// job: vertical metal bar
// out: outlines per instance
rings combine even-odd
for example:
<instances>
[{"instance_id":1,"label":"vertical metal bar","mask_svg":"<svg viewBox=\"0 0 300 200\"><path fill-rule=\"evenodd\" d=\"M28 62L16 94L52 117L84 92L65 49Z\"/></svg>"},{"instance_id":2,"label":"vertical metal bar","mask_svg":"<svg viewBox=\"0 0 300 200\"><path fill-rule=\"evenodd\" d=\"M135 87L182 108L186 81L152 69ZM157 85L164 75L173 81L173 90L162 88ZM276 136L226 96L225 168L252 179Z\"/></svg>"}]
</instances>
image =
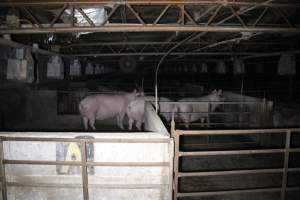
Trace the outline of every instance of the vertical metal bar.
<instances>
[{"instance_id":1,"label":"vertical metal bar","mask_svg":"<svg viewBox=\"0 0 300 200\"><path fill-rule=\"evenodd\" d=\"M173 163L174 167L174 184L173 188L174 186L173 200L177 200L178 188L178 180L179 164L179 148L180 136L176 130L174 133L175 145L175 146L174 150L175 148L174 164Z\"/></svg>"},{"instance_id":2,"label":"vertical metal bar","mask_svg":"<svg viewBox=\"0 0 300 200\"><path fill-rule=\"evenodd\" d=\"M175 111L172 111L171 122L171 134L174 138L175 130L175 120L174 117L175 119L174 112Z\"/></svg>"},{"instance_id":3,"label":"vertical metal bar","mask_svg":"<svg viewBox=\"0 0 300 200\"><path fill-rule=\"evenodd\" d=\"M210 121L211 107L211 103L209 102L207 102L208 111L207 116L207 126L209 129L210 125Z\"/></svg>"},{"instance_id":4,"label":"vertical metal bar","mask_svg":"<svg viewBox=\"0 0 300 200\"><path fill-rule=\"evenodd\" d=\"M239 103L238 105L239 111L239 112L238 116L239 114L238 118L239 122L239 127L242 127L243 121L243 114L244 104L243 103Z\"/></svg>"},{"instance_id":5,"label":"vertical metal bar","mask_svg":"<svg viewBox=\"0 0 300 200\"><path fill-rule=\"evenodd\" d=\"M86 154L87 156L86 145L86 141L82 141L80 142L81 146L81 152L82 166L81 164L82 170L82 178L83 194L84 200L89 200L88 183L87 165L87 158Z\"/></svg>"},{"instance_id":6,"label":"vertical metal bar","mask_svg":"<svg viewBox=\"0 0 300 200\"><path fill-rule=\"evenodd\" d=\"M287 181L288 177L289 160L290 140L291 142L291 131L289 130L287 130L286 137L285 151L284 158L284 167L282 181L281 196L281 200L285 200L286 194Z\"/></svg>"},{"instance_id":7,"label":"vertical metal bar","mask_svg":"<svg viewBox=\"0 0 300 200\"><path fill-rule=\"evenodd\" d=\"M174 162L173 164L174 160L174 141L171 137L169 144L169 192L168 199L172 199L173 191L173 180Z\"/></svg>"},{"instance_id":8,"label":"vertical metal bar","mask_svg":"<svg viewBox=\"0 0 300 200\"><path fill-rule=\"evenodd\" d=\"M1 178L2 194L2 200L7 200L7 190L6 183L5 166L3 162L4 158L3 142L1 137L0 139L0 154L1 152L0 160L1 164L0 162L1 175L2 179Z\"/></svg>"},{"instance_id":9,"label":"vertical metal bar","mask_svg":"<svg viewBox=\"0 0 300 200\"><path fill-rule=\"evenodd\" d=\"M265 127L263 126L265 126L266 116L267 113L266 112L267 109L266 108L267 104L266 106L266 98L263 98L262 109L262 113L264 114L260 117L262 117L260 121L261 121L260 127L261 126Z\"/></svg>"}]
</instances>

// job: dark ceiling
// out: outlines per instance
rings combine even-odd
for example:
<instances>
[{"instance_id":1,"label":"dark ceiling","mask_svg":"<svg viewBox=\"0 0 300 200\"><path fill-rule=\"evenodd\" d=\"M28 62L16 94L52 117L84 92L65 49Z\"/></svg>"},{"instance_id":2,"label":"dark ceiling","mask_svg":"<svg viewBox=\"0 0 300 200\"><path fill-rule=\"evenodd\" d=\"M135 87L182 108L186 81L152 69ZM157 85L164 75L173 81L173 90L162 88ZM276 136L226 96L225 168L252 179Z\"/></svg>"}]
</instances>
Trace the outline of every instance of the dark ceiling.
<instances>
[{"instance_id":1,"label":"dark ceiling","mask_svg":"<svg viewBox=\"0 0 300 200\"><path fill-rule=\"evenodd\" d=\"M122 1L79 0L75 2L71 1L43 0L26 1L18 0L9 0L0 2L1 16L0 34L12 34L12 39L17 42L28 45L38 43L41 48L50 50L58 47L61 54L73 55L90 59L96 59L116 61L119 57L129 55L138 56L155 61L172 49L172 53L167 59L182 57L214 58L231 55L244 56L286 51L297 51L299 43L300 24L300 1L266 0L253 1L248 0L206 1L176 1L172 0L138 1L134 0ZM20 21L16 24L10 24L7 19L8 15L17 15ZM98 18L93 18L93 12L105 12L100 23Z\"/></svg>"}]
</instances>

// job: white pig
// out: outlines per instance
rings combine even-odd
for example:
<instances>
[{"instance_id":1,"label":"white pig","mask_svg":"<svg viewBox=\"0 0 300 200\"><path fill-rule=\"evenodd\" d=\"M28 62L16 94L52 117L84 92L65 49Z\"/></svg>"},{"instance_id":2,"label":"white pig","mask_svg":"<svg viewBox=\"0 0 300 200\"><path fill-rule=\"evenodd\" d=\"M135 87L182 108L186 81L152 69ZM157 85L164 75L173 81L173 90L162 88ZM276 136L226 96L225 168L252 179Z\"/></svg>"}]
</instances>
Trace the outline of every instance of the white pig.
<instances>
[{"instance_id":1,"label":"white pig","mask_svg":"<svg viewBox=\"0 0 300 200\"><path fill-rule=\"evenodd\" d=\"M130 102L126 110L126 114L127 114L129 120L128 122L129 126L129 130L132 130L132 125L135 123L136 128L140 131L143 123L144 123L145 104L145 97L143 96L139 96L141 97L138 97L134 100Z\"/></svg>"},{"instance_id":2,"label":"white pig","mask_svg":"<svg viewBox=\"0 0 300 200\"><path fill-rule=\"evenodd\" d=\"M176 112L176 108L174 104L169 103L167 102L172 102L172 100L168 98L164 97L160 97L159 96L158 101L159 112L162 118L167 122L171 122L172 114L172 112ZM149 101L155 106L155 97L153 96L146 96L146 100Z\"/></svg>"},{"instance_id":3,"label":"white pig","mask_svg":"<svg viewBox=\"0 0 300 200\"><path fill-rule=\"evenodd\" d=\"M123 122L124 117L129 103L139 96L139 92L138 94L135 89L132 93L128 93L113 95L102 94L96 95L91 95L86 97L80 101L79 106L79 111L81 116L83 120L85 130L88 130L88 125L94 130L96 130L95 125L95 120L103 120L115 117L117 117L117 121L118 125L121 129L124 129Z\"/></svg>"},{"instance_id":4,"label":"white pig","mask_svg":"<svg viewBox=\"0 0 300 200\"><path fill-rule=\"evenodd\" d=\"M176 105L178 113L178 120L179 120L185 123L186 128L190 128L189 127L188 123L198 121L196 120L201 120L201 124L202 123L204 122L206 117L207 117L207 112L209 111L209 107L208 104L178 104L180 105ZM218 90L215 90L208 95L198 98L185 98L178 101L179 102L213 102L222 101L224 100L222 96L222 90L216 91ZM212 112L216 109L218 105L216 104L212 104L211 107L210 111ZM200 114L188 114L193 112L198 113Z\"/></svg>"}]
</instances>

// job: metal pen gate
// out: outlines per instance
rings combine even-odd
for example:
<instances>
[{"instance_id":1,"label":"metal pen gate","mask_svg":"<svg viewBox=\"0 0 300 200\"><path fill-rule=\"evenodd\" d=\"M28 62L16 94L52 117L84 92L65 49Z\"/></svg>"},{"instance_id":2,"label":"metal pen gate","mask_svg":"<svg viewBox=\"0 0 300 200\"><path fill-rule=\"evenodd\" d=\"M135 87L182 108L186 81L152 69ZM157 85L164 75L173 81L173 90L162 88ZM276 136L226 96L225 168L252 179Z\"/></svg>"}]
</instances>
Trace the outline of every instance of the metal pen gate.
<instances>
[{"instance_id":1,"label":"metal pen gate","mask_svg":"<svg viewBox=\"0 0 300 200\"><path fill-rule=\"evenodd\" d=\"M165 167L169 168L170 173L169 177L169 188L170 194L167 195L171 198L172 194L172 186L173 160L171 159L165 162L103 162L89 161L87 158L87 147L89 144L100 143L127 143L156 144L168 144L169 152L172 159L173 153L173 143L172 139L166 138L149 138L145 139L141 138L96 138L92 139L86 138L58 138L50 137L52 138L36 137L16 137L0 136L0 163L1 183L2 199L7 200L8 198L7 191L8 193L7 187L25 187L29 185L20 183L15 183L7 181L5 170L5 165L43 165L48 166L52 165L61 166L65 165L72 166L77 166L81 167L81 171L82 185L77 185L72 183L60 184L52 184L54 183L45 184L41 187L82 187L83 199L85 200L89 200L89 191L88 168L90 166L121 167ZM81 161L68 161L32 160L17 160L5 159L3 143L6 142L11 142L9 141L28 142L51 142L55 143L59 142L68 143L77 143L80 149L81 157ZM147 189L151 189L154 187L159 187L161 186L145 185L135 185L129 186L130 189L139 189L143 187ZM129 188L118 185L101 185L102 187L109 186L108 189L124 189ZM40 187L40 185L36 184L34 185L30 185L32 187Z\"/></svg>"},{"instance_id":2,"label":"metal pen gate","mask_svg":"<svg viewBox=\"0 0 300 200\"><path fill-rule=\"evenodd\" d=\"M211 196L247 194L252 195L259 192L280 192L281 196L280 199L285 200L287 191L300 191L300 186L292 187L288 186L288 173L300 172L300 167L290 167L289 162L291 153L300 153L300 147L292 147L292 136L299 136L300 130L299 128L295 129L271 129L249 130L208 130L198 131L176 130L174 128L174 123L172 123L172 133L175 143L174 170L174 188L173 199L177 200L178 198L197 197L197 198ZM280 154L284 156L282 167L270 168L249 169L235 170L225 170L197 171L189 172L181 171L180 166L180 158L195 156L201 157L206 156L213 156L244 155L259 155L265 154L269 155ZM270 134L280 135L285 134L285 142L281 148L273 148L267 147L263 149L259 148L243 150L215 150L193 151L183 151L181 148L181 137L186 136L227 136L231 135L235 136L240 135L256 135L254 134L262 135L266 133L268 137L272 137ZM273 173L280 173L282 176L281 183L281 187L254 188L246 189L237 189L213 191L185 192L180 191L179 182L181 178L200 177L208 177L227 175L240 175L240 181L243 181L243 175L250 175L265 174Z\"/></svg>"},{"instance_id":3,"label":"metal pen gate","mask_svg":"<svg viewBox=\"0 0 300 200\"><path fill-rule=\"evenodd\" d=\"M250 123L250 120L257 119L257 121L255 124L256 127L270 127L270 118L272 111L273 107L268 107L268 102L264 99L261 101L205 101L191 102L187 101L183 102L175 102L161 101L158 103L162 104L176 106L184 105L185 106L200 106L205 108L205 111L199 112L195 111L191 112L181 112L177 109L174 114L179 115L191 115L189 116L198 115L202 115L207 120L204 122L199 122L199 121L187 123L183 122L176 122L177 125L187 125L196 127L199 126L208 128L219 127L248 127ZM160 111L160 114L172 116L173 111ZM212 107L219 107L219 111L212 110ZM220 119L213 121L214 117L219 117ZM226 121L226 119L231 119L233 120Z\"/></svg>"}]
</instances>

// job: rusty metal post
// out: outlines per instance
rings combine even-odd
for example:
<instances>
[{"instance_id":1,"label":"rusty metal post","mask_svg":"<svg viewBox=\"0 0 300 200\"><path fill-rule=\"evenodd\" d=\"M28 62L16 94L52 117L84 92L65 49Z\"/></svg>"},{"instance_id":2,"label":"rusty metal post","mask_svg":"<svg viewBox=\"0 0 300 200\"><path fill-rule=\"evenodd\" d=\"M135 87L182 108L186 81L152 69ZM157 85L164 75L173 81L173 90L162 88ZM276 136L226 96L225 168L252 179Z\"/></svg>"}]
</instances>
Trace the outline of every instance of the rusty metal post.
<instances>
[{"instance_id":1,"label":"rusty metal post","mask_svg":"<svg viewBox=\"0 0 300 200\"><path fill-rule=\"evenodd\" d=\"M173 175L174 169L174 141L171 137L171 139L169 143L169 192L168 199L172 200L173 191L173 187L174 179Z\"/></svg>"},{"instance_id":2,"label":"rusty metal post","mask_svg":"<svg viewBox=\"0 0 300 200\"><path fill-rule=\"evenodd\" d=\"M81 146L81 159L82 165L81 163L82 171L82 181L83 195L83 199L85 200L89 200L88 184L88 180L87 165L87 156L86 145L86 141L82 141L80 142Z\"/></svg>"},{"instance_id":3,"label":"rusty metal post","mask_svg":"<svg viewBox=\"0 0 300 200\"><path fill-rule=\"evenodd\" d=\"M179 148L180 138L180 134L176 131L175 130L173 135L174 139L174 147L175 145L174 152L174 165L173 163L174 168L174 172L173 191L174 189L173 196L173 200L177 200L178 190L179 189L178 185L179 179L178 181L179 167Z\"/></svg>"},{"instance_id":4,"label":"rusty metal post","mask_svg":"<svg viewBox=\"0 0 300 200\"><path fill-rule=\"evenodd\" d=\"M289 155L291 139L291 130L287 130L286 135L286 141L284 155L284 167L282 180L281 195L281 200L285 200L286 196L286 190L288 178L289 159Z\"/></svg>"},{"instance_id":5,"label":"rusty metal post","mask_svg":"<svg viewBox=\"0 0 300 200\"><path fill-rule=\"evenodd\" d=\"M171 137L173 137L174 143L172 146L173 146L174 151L173 160L173 164L172 166L173 170L172 174L173 184L173 200L177 200L178 186L178 173L179 167L178 169L179 163L179 137L180 137L178 133L176 132L175 127L174 111L172 112L171 125Z\"/></svg>"},{"instance_id":6,"label":"rusty metal post","mask_svg":"<svg viewBox=\"0 0 300 200\"><path fill-rule=\"evenodd\" d=\"M1 152L0 160L1 164L0 162L1 178L1 185L2 189L1 187L2 193L2 200L7 200L7 190L6 183L5 166L3 161L4 159L4 154L3 145L3 141L1 137L0 139L0 154Z\"/></svg>"}]
</instances>

